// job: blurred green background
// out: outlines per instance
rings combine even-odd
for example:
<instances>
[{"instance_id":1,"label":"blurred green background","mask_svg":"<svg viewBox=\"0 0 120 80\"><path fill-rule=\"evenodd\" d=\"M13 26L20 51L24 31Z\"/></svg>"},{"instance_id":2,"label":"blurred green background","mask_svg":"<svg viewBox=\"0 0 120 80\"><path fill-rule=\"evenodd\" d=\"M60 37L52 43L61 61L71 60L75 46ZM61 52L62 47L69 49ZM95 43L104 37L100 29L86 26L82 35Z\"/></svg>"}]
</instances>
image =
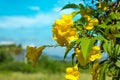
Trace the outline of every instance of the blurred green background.
<instances>
[{"instance_id":1,"label":"blurred green background","mask_svg":"<svg viewBox=\"0 0 120 80\"><path fill-rule=\"evenodd\" d=\"M65 80L64 75L65 75L65 71L66 67L71 66L72 66L71 61L72 60L67 60L63 61L63 59L59 59L51 58L45 55L42 55L39 60L36 66L33 67L32 64L32 62L26 61L25 56L25 54L23 54L23 50L24 51L21 46L22 45L10 44L8 45L0 45L0 79L3 80ZM80 80L86 79L91 80L91 77L89 73L89 70L85 71L81 69L80 70L81 74L82 72ZM21 55L25 57L23 59L21 56Z\"/></svg>"}]
</instances>

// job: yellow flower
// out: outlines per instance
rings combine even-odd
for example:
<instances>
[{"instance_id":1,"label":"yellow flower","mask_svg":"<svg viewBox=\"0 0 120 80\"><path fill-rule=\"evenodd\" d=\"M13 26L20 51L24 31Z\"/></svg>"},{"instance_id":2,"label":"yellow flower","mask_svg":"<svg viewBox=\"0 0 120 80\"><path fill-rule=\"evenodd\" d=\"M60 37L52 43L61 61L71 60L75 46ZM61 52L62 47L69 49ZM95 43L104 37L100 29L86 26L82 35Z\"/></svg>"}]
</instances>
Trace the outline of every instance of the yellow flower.
<instances>
[{"instance_id":1,"label":"yellow flower","mask_svg":"<svg viewBox=\"0 0 120 80\"><path fill-rule=\"evenodd\" d=\"M107 11L107 7L103 7L105 8L102 10Z\"/></svg>"},{"instance_id":2,"label":"yellow flower","mask_svg":"<svg viewBox=\"0 0 120 80\"><path fill-rule=\"evenodd\" d=\"M91 18L90 16L86 15L82 16L87 19L88 22Z\"/></svg>"},{"instance_id":3,"label":"yellow flower","mask_svg":"<svg viewBox=\"0 0 120 80\"><path fill-rule=\"evenodd\" d=\"M27 46L27 50L26 55L27 59L33 61L35 66L35 64L36 64L39 57L41 55L42 51L45 47L46 46L40 46L39 48Z\"/></svg>"},{"instance_id":4,"label":"yellow flower","mask_svg":"<svg viewBox=\"0 0 120 80\"><path fill-rule=\"evenodd\" d=\"M89 57L90 62L91 61L96 61L94 60L99 59L103 56L102 55L101 53L96 53L98 54L92 55Z\"/></svg>"},{"instance_id":5,"label":"yellow flower","mask_svg":"<svg viewBox=\"0 0 120 80\"><path fill-rule=\"evenodd\" d=\"M77 40L79 36L77 32L76 28L71 28L68 34L67 32L65 36L69 41L76 40Z\"/></svg>"},{"instance_id":6,"label":"yellow flower","mask_svg":"<svg viewBox=\"0 0 120 80\"><path fill-rule=\"evenodd\" d=\"M61 19L56 20L54 24L52 29L53 35L53 39L57 41L57 43L61 45L61 46L65 46L69 47L70 40L71 41L78 39L78 36L77 29L72 27L73 25L72 15L67 15L63 14Z\"/></svg>"},{"instance_id":7,"label":"yellow flower","mask_svg":"<svg viewBox=\"0 0 120 80\"><path fill-rule=\"evenodd\" d=\"M66 36L62 36L58 35L56 40L58 44L59 43L61 46L65 46L69 47L69 41L64 37Z\"/></svg>"},{"instance_id":8,"label":"yellow flower","mask_svg":"<svg viewBox=\"0 0 120 80\"><path fill-rule=\"evenodd\" d=\"M89 60L92 61L96 61L94 60L99 59L103 56L102 55L100 52L100 47L98 46L93 46L91 51L90 52Z\"/></svg>"},{"instance_id":9,"label":"yellow flower","mask_svg":"<svg viewBox=\"0 0 120 80\"><path fill-rule=\"evenodd\" d=\"M88 22L95 24L98 24L98 19L96 18L92 19Z\"/></svg>"},{"instance_id":10,"label":"yellow flower","mask_svg":"<svg viewBox=\"0 0 120 80\"><path fill-rule=\"evenodd\" d=\"M86 15L82 16L87 19L88 22L91 18L90 16Z\"/></svg>"},{"instance_id":11,"label":"yellow flower","mask_svg":"<svg viewBox=\"0 0 120 80\"><path fill-rule=\"evenodd\" d=\"M103 56L102 55L101 53L97 53L96 56L97 59L99 59Z\"/></svg>"},{"instance_id":12,"label":"yellow flower","mask_svg":"<svg viewBox=\"0 0 120 80\"><path fill-rule=\"evenodd\" d=\"M90 55L89 58L90 61L96 61L94 60L99 59L103 56L102 55L101 53L96 53L98 54Z\"/></svg>"},{"instance_id":13,"label":"yellow flower","mask_svg":"<svg viewBox=\"0 0 120 80\"><path fill-rule=\"evenodd\" d=\"M56 26L62 26L62 25L66 23L64 21L60 19L61 20L57 19L54 24Z\"/></svg>"},{"instance_id":14,"label":"yellow flower","mask_svg":"<svg viewBox=\"0 0 120 80\"><path fill-rule=\"evenodd\" d=\"M85 27L86 30L92 30L94 28L94 24L98 24L98 19L96 18L92 19L91 19Z\"/></svg>"},{"instance_id":15,"label":"yellow flower","mask_svg":"<svg viewBox=\"0 0 120 80\"><path fill-rule=\"evenodd\" d=\"M101 3L99 3L98 6L98 8L101 8Z\"/></svg>"},{"instance_id":16,"label":"yellow flower","mask_svg":"<svg viewBox=\"0 0 120 80\"><path fill-rule=\"evenodd\" d=\"M72 26L73 24L72 15L70 13L69 15L63 14L62 16L62 20L64 20L68 25Z\"/></svg>"},{"instance_id":17,"label":"yellow flower","mask_svg":"<svg viewBox=\"0 0 120 80\"><path fill-rule=\"evenodd\" d=\"M85 65L86 63L82 54L81 50L79 48L75 48L76 57L78 61L81 65Z\"/></svg>"},{"instance_id":18,"label":"yellow flower","mask_svg":"<svg viewBox=\"0 0 120 80\"><path fill-rule=\"evenodd\" d=\"M66 75L65 76L66 80L78 80L79 76L80 78L80 73L79 73L77 65L73 66L75 67L70 67L66 68Z\"/></svg>"},{"instance_id":19,"label":"yellow flower","mask_svg":"<svg viewBox=\"0 0 120 80\"><path fill-rule=\"evenodd\" d=\"M94 27L93 23L88 23L88 25L84 28L87 30L92 30Z\"/></svg>"},{"instance_id":20,"label":"yellow flower","mask_svg":"<svg viewBox=\"0 0 120 80\"><path fill-rule=\"evenodd\" d=\"M93 45L92 50L99 51L100 49L100 47L98 46L94 46Z\"/></svg>"}]
</instances>

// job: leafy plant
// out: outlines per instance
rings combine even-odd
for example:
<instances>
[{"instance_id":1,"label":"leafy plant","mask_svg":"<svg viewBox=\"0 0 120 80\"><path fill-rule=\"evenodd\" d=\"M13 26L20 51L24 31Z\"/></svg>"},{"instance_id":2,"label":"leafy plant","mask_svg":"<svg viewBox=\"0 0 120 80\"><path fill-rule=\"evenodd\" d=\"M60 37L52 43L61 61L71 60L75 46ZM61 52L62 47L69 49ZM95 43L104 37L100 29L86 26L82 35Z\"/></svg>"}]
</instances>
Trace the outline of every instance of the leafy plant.
<instances>
[{"instance_id":1,"label":"leafy plant","mask_svg":"<svg viewBox=\"0 0 120 80\"><path fill-rule=\"evenodd\" d=\"M64 6L61 10L67 9L69 8L73 8L74 10L71 14L65 15L67 14L63 14L61 18L55 21L52 28L53 35L53 39L59 44L56 46L57 45L43 45L45 46L44 48L49 47L55 47L59 46L64 47L66 47L64 58L64 60L71 50L74 50L74 53L72 55L72 62L76 62L74 67L68 67L66 70L66 74L65 78L68 80L78 80L80 74L78 72L78 67L80 67L84 69L91 67L92 73L93 71L92 77L93 75L93 80L105 80L106 75L111 76L112 78L112 80L118 80L120 79L119 75L120 77L120 0L89 0L90 4L86 4L88 3L84 0L83 1L85 2L82 4L68 4ZM35 52L41 48L40 52L42 52L43 48L44 47L42 46L38 48L31 54L35 55L31 57L31 61L34 58L36 58ZM102 52L103 53L107 54L107 58L101 60L102 56ZM77 15L78 15L82 16L80 18L74 19ZM27 51L27 55L30 55L30 53L28 52ZM33 60L34 64L35 63L37 62ZM26 50L28 51L31 49Z\"/></svg>"}]
</instances>

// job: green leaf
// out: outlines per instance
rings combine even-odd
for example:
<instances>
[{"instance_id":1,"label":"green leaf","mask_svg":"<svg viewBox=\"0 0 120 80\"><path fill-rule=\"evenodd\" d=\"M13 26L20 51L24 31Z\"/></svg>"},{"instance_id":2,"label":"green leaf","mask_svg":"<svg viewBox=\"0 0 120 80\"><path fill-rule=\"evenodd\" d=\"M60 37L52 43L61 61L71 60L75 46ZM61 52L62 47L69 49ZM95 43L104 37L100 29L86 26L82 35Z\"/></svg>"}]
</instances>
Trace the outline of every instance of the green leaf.
<instances>
[{"instance_id":1,"label":"green leaf","mask_svg":"<svg viewBox=\"0 0 120 80\"><path fill-rule=\"evenodd\" d=\"M98 27L105 29L107 26L104 22L103 24L98 25Z\"/></svg>"},{"instance_id":2,"label":"green leaf","mask_svg":"<svg viewBox=\"0 0 120 80\"><path fill-rule=\"evenodd\" d=\"M82 40L82 38L79 38L76 42L76 44L80 43Z\"/></svg>"},{"instance_id":3,"label":"green leaf","mask_svg":"<svg viewBox=\"0 0 120 80\"><path fill-rule=\"evenodd\" d=\"M115 63L117 67L119 67L120 69L120 60L116 60L118 61Z\"/></svg>"},{"instance_id":4,"label":"green leaf","mask_svg":"<svg viewBox=\"0 0 120 80\"><path fill-rule=\"evenodd\" d=\"M99 80L105 80L105 71L108 67L108 64L104 64L102 67L101 65L102 69L102 71L101 69Z\"/></svg>"},{"instance_id":5,"label":"green leaf","mask_svg":"<svg viewBox=\"0 0 120 80\"><path fill-rule=\"evenodd\" d=\"M79 6L75 4L68 4L64 6L61 10L67 9L70 8L77 8L75 9L79 8Z\"/></svg>"},{"instance_id":6,"label":"green leaf","mask_svg":"<svg viewBox=\"0 0 120 80\"><path fill-rule=\"evenodd\" d=\"M117 44L115 47L115 51L114 52L116 56L116 59L118 54L119 56L120 52L120 45Z\"/></svg>"},{"instance_id":7,"label":"green leaf","mask_svg":"<svg viewBox=\"0 0 120 80\"><path fill-rule=\"evenodd\" d=\"M84 9L85 8L83 4L80 3L79 5L80 9Z\"/></svg>"},{"instance_id":8,"label":"green leaf","mask_svg":"<svg viewBox=\"0 0 120 80\"><path fill-rule=\"evenodd\" d=\"M103 41L108 42L107 39L106 39L102 36L98 36L93 38L96 40L100 40Z\"/></svg>"},{"instance_id":9,"label":"green leaf","mask_svg":"<svg viewBox=\"0 0 120 80\"><path fill-rule=\"evenodd\" d=\"M75 44L75 42L71 42L70 45L70 47L68 49L67 47L64 55L64 60L71 49L72 49Z\"/></svg>"},{"instance_id":10,"label":"green leaf","mask_svg":"<svg viewBox=\"0 0 120 80\"><path fill-rule=\"evenodd\" d=\"M120 14L115 12L111 12L110 15L111 19L117 19L117 21L120 17Z\"/></svg>"},{"instance_id":11,"label":"green leaf","mask_svg":"<svg viewBox=\"0 0 120 80\"><path fill-rule=\"evenodd\" d=\"M103 46L104 52L109 52L107 50L108 44L109 43L104 43Z\"/></svg>"},{"instance_id":12,"label":"green leaf","mask_svg":"<svg viewBox=\"0 0 120 80\"><path fill-rule=\"evenodd\" d=\"M118 29L120 29L120 22L117 22L118 23L114 26Z\"/></svg>"},{"instance_id":13,"label":"green leaf","mask_svg":"<svg viewBox=\"0 0 120 80\"><path fill-rule=\"evenodd\" d=\"M108 53L109 57L115 58L116 57L114 45L113 41L111 41L104 43L103 46L104 51Z\"/></svg>"},{"instance_id":14,"label":"green leaf","mask_svg":"<svg viewBox=\"0 0 120 80\"><path fill-rule=\"evenodd\" d=\"M115 34L114 36L118 38L120 38L120 34Z\"/></svg>"},{"instance_id":15,"label":"green leaf","mask_svg":"<svg viewBox=\"0 0 120 80\"><path fill-rule=\"evenodd\" d=\"M73 17L74 17L81 12L77 11L75 11L71 13Z\"/></svg>"},{"instance_id":16,"label":"green leaf","mask_svg":"<svg viewBox=\"0 0 120 80\"><path fill-rule=\"evenodd\" d=\"M72 64L73 64L75 56L75 53L73 53L72 56Z\"/></svg>"},{"instance_id":17,"label":"green leaf","mask_svg":"<svg viewBox=\"0 0 120 80\"><path fill-rule=\"evenodd\" d=\"M95 42L96 41L92 38L90 39L86 37L84 37L83 39L82 37L81 44L81 48L84 59L87 60L87 58L89 55L91 49Z\"/></svg>"},{"instance_id":18,"label":"green leaf","mask_svg":"<svg viewBox=\"0 0 120 80\"><path fill-rule=\"evenodd\" d=\"M111 58L112 55L112 50L113 52L112 48L113 50L112 46L112 42L110 40L110 44L109 42L107 48L108 49L108 53ZM114 55L113 54L113 56L114 56Z\"/></svg>"}]
</instances>

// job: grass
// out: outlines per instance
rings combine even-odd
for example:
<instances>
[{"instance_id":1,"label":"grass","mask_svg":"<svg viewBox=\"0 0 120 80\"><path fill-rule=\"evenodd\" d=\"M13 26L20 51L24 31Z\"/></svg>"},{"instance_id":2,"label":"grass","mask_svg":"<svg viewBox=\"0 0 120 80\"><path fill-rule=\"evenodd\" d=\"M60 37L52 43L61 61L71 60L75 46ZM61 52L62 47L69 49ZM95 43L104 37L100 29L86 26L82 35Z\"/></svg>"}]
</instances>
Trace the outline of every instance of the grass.
<instances>
[{"instance_id":1,"label":"grass","mask_svg":"<svg viewBox=\"0 0 120 80\"><path fill-rule=\"evenodd\" d=\"M14 72L8 72L10 73L4 72L6 73L0 73L0 79L3 80L65 80L64 75L66 74L62 73L56 73L54 74L55 73L50 74L52 73L43 73L39 72L35 73L28 73ZM86 73L83 73L79 76L81 76L80 79L81 80L92 80L91 75Z\"/></svg>"},{"instance_id":2,"label":"grass","mask_svg":"<svg viewBox=\"0 0 120 80\"><path fill-rule=\"evenodd\" d=\"M66 74L62 73L45 73L47 72L43 73L41 72L33 73L29 73L15 72L3 72L1 73L0 71L0 79L3 80L65 80L64 75ZM88 73L81 73L80 75L80 79L78 80L92 80L92 76ZM106 80L111 80L108 76Z\"/></svg>"},{"instance_id":3,"label":"grass","mask_svg":"<svg viewBox=\"0 0 120 80\"><path fill-rule=\"evenodd\" d=\"M43 56L35 67L32 67L32 64L30 63L27 64L23 62L10 61L6 62L0 63L0 80L65 80L64 75L65 77L65 70L67 66L71 66L71 63L69 61L65 62L58 60L51 59L46 56ZM84 70L80 69L80 79L78 80L92 80L92 76L90 74L90 69L86 70ZM108 77L106 80L110 80Z\"/></svg>"}]
</instances>

